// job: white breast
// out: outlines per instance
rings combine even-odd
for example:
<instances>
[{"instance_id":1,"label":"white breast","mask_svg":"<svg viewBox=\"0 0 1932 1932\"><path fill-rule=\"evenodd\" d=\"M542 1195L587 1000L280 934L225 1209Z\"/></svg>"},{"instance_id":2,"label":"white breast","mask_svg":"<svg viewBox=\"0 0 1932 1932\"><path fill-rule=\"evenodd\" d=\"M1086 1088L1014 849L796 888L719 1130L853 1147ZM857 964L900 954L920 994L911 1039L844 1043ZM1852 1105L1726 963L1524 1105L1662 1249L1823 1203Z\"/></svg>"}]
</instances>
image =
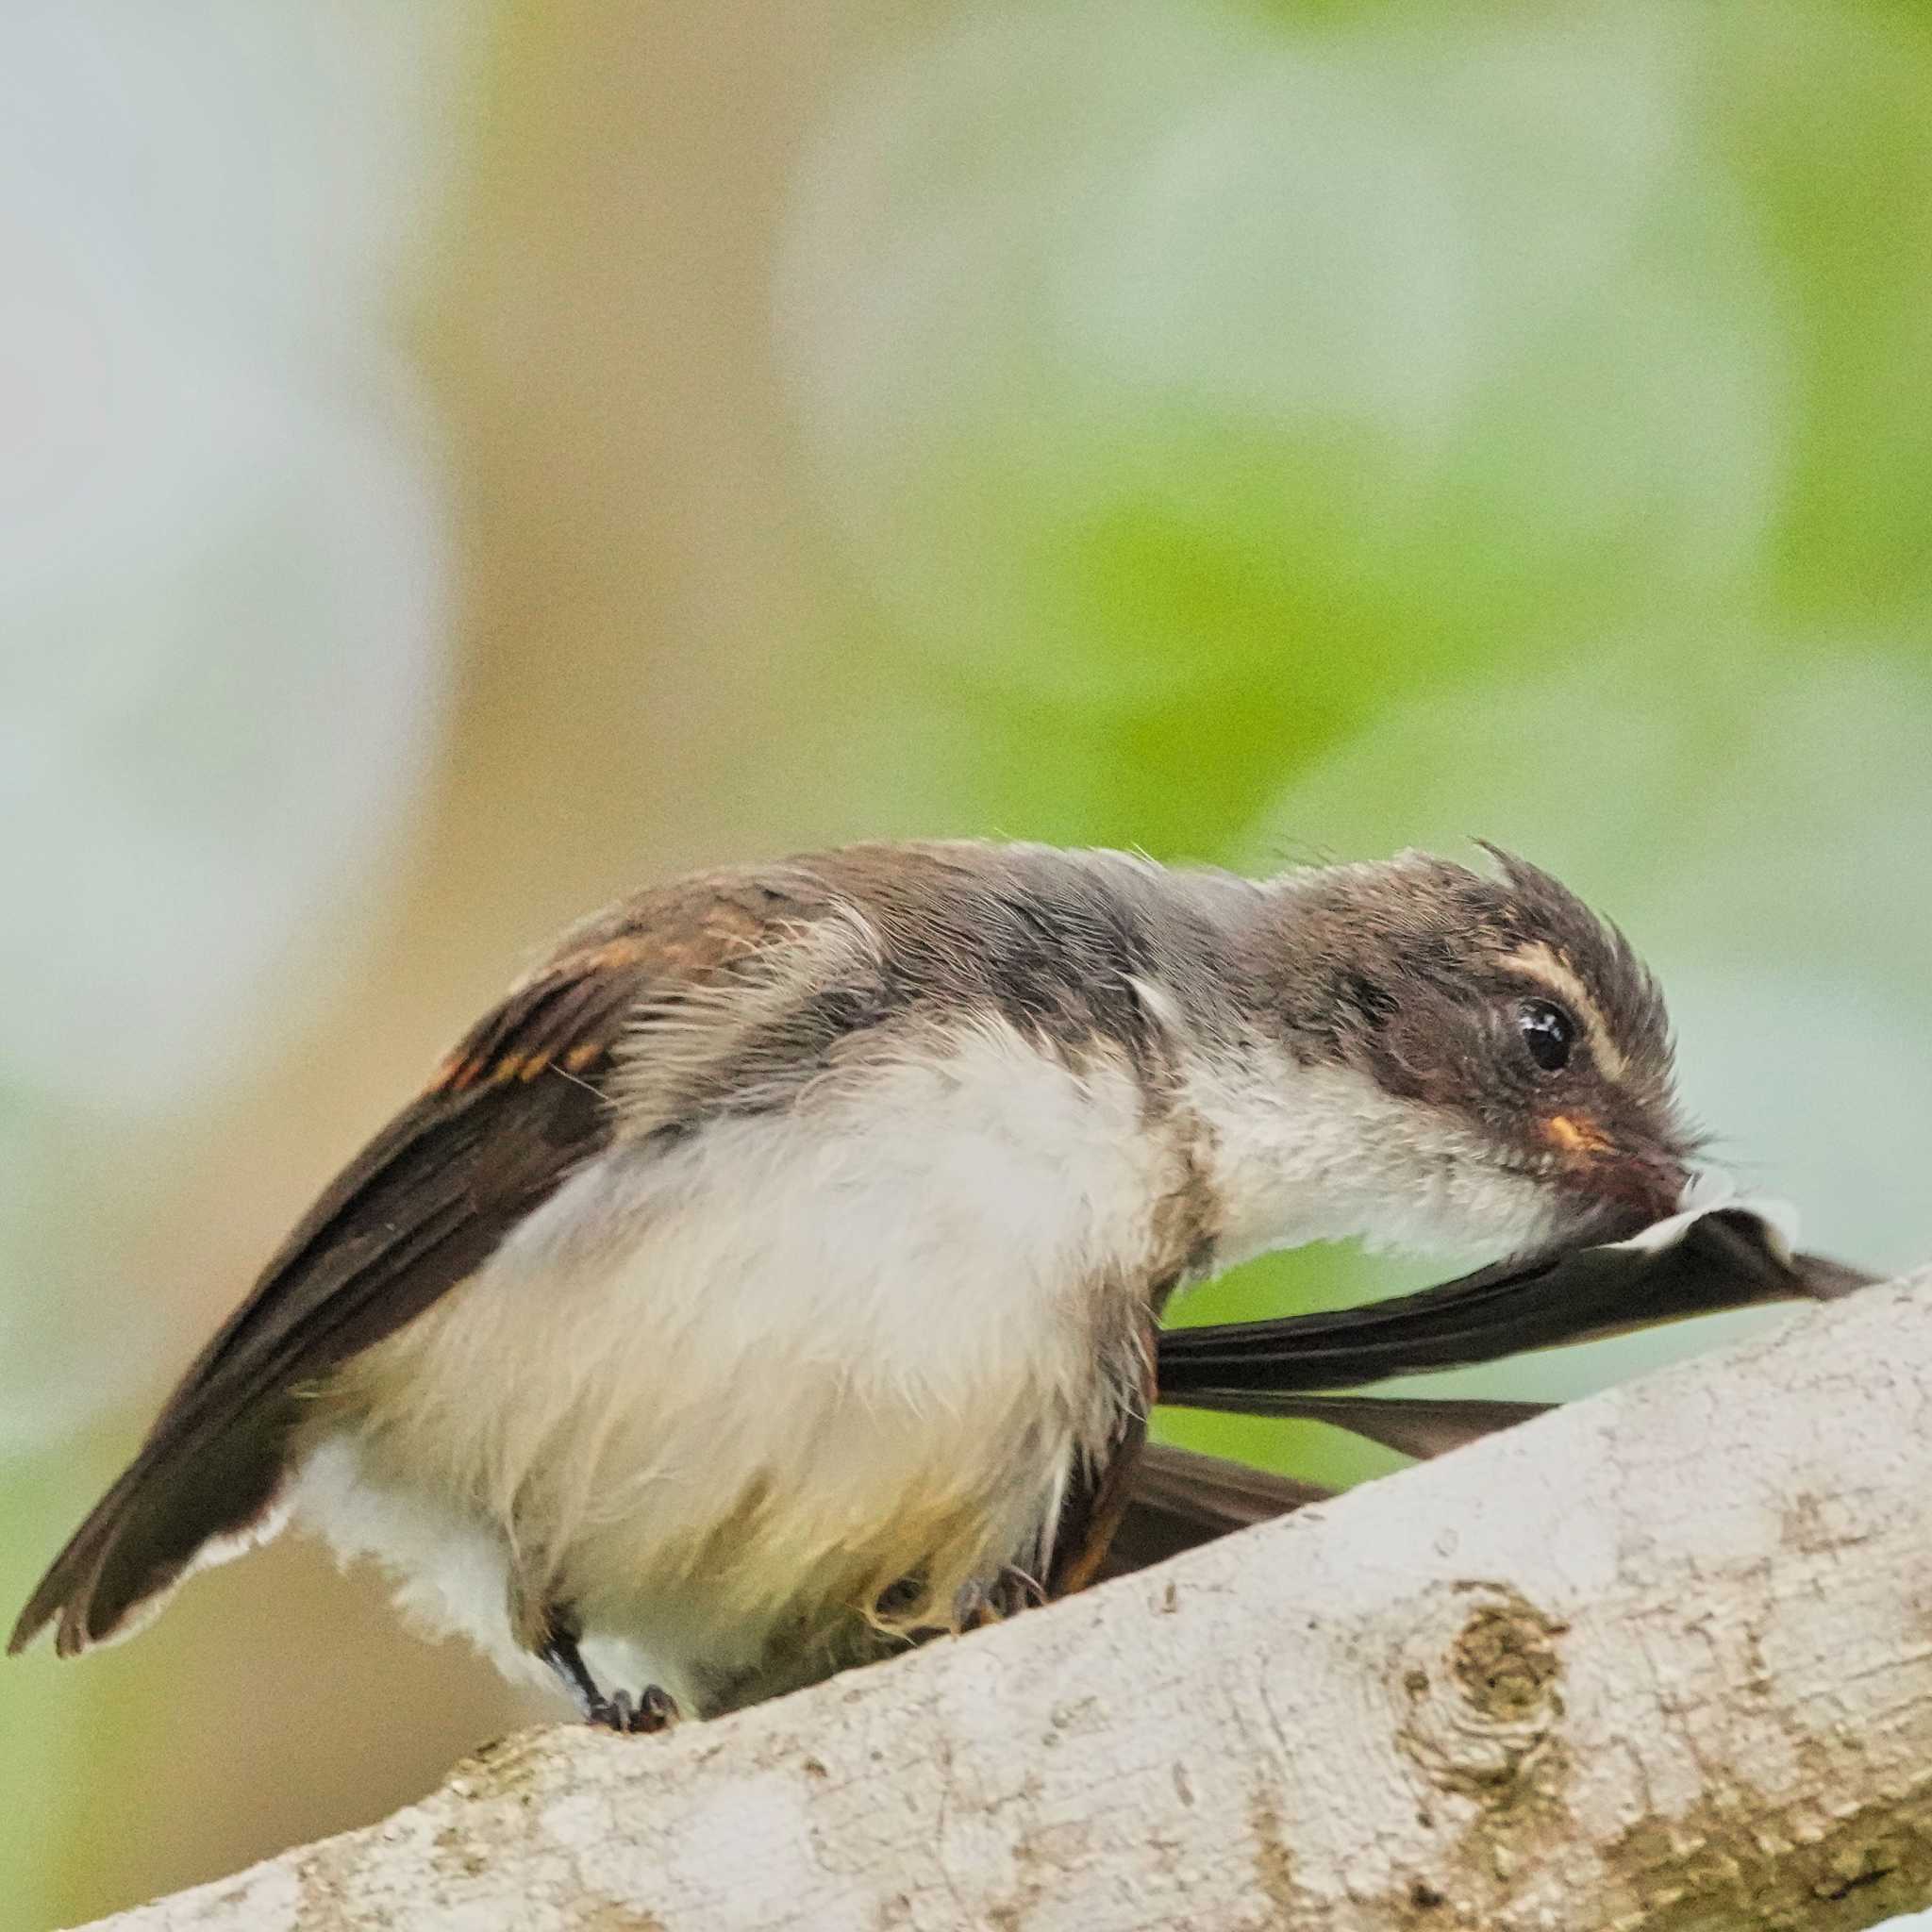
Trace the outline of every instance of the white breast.
<instances>
[{"instance_id":1,"label":"white breast","mask_svg":"<svg viewBox=\"0 0 1932 1932\"><path fill-rule=\"evenodd\" d=\"M1338 1066L1300 1067L1280 1045L1262 1041L1241 1054L1196 1061L1186 1088L1190 1104L1206 1130L1205 1171L1219 1208L1217 1263L1225 1266L1269 1249L1316 1241L1361 1238L1372 1246L1443 1252L1509 1252L1534 1245L1554 1229L1552 1191L1528 1174L1503 1171L1477 1136L1438 1109L1387 1093L1358 1071Z\"/></svg>"},{"instance_id":2,"label":"white breast","mask_svg":"<svg viewBox=\"0 0 1932 1932\"><path fill-rule=\"evenodd\" d=\"M1154 1265L1154 1209L1174 1183L1171 1156L1141 1126L1140 1089L1123 1068L1102 1063L1077 1075L994 1021L951 1041L841 1071L782 1112L716 1120L683 1141L621 1147L573 1178L469 1282L355 1364L338 1397L364 1418L363 1432L325 1438L306 1469L300 1503L345 1553L374 1552L404 1575L407 1601L437 1625L463 1630L512 1666L505 1606L511 1560L525 1588L577 1606L590 1632L633 1647L614 1667L702 1704L701 1679L751 1667L779 1625L844 1616L913 1571L924 1574L941 1614L958 1588L1032 1549L1078 1449L1098 1446L1114 1418L1132 1308Z\"/></svg>"}]
</instances>

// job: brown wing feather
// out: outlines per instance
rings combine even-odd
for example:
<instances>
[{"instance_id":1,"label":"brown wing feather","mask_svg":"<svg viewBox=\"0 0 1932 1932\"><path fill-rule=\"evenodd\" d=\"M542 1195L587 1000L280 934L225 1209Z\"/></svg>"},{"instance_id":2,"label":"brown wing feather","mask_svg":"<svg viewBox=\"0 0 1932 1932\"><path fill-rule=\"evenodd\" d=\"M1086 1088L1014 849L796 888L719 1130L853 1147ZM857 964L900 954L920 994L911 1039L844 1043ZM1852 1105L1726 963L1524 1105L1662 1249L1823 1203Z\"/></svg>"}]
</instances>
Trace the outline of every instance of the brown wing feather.
<instances>
[{"instance_id":1,"label":"brown wing feather","mask_svg":"<svg viewBox=\"0 0 1932 1932\"><path fill-rule=\"evenodd\" d=\"M582 926L546 966L523 982L467 1036L426 1088L332 1183L266 1266L254 1290L185 1374L132 1463L69 1541L23 1610L8 1646L14 1653L58 1617L58 1648L67 1655L116 1634L136 1610L176 1583L211 1539L245 1534L268 1515L281 1483L301 1387L392 1332L473 1272L514 1224L608 1141L608 1087L612 1053L640 997L655 988L703 979L755 944L773 924L806 910L792 894L748 876L720 875L645 895Z\"/></svg>"}]
</instances>

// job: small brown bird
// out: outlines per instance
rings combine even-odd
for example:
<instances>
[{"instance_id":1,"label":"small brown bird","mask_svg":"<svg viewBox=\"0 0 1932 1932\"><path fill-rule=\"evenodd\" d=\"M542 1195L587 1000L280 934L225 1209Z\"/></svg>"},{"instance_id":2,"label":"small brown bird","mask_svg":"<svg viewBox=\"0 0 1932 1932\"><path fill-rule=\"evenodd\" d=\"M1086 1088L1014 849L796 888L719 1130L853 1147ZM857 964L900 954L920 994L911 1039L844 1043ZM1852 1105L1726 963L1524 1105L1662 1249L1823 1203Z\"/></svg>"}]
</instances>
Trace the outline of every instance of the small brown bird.
<instances>
[{"instance_id":1,"label":"small brown bird","mask_svg":"<svg viewBox=\"0 0 1932 1932\"><path fill-rule=\"evenodd\" d=\"M1158 1318L1174 1289L1264 1249L1333 1237L1515 1252L1616 1238L1673 1211L1688 1179L1662 1000L1625 942L1549 874L1498 851L1494 876L1422 854L1251 880L1108 853L963 844L876 845L695 876L645 891L588 921L473 1030L430 1083L328 1188L174 1393L139 1454L56 1560L12 1633L16 1650L52 1623L62 1654L127 1634L192 1571L259 1543L297 1514L347 1556L374 1555L430 1627L464 1632L513 1674L558 1678L589 1719L627 1728L734 1707L1030 1593L1074 1589L1103 1567L1142 1451ZM1158 1541L1187 1462L1169 1454L1142 1474L1143 1530ZM1234 1523L1280 1506L1226 1476L1206 1512Z\"/></svg>"}]
</instances>

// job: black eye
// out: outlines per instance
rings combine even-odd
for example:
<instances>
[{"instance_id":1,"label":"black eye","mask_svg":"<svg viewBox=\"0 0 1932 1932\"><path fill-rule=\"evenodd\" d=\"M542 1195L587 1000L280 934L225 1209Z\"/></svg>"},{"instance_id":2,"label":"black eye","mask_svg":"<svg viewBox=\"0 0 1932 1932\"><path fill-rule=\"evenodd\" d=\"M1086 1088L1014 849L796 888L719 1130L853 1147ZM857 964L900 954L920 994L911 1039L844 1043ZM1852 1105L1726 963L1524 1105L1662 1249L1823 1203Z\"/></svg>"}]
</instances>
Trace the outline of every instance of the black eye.
<instances>
[{"instance_id":1,"label":"black eye","mask_svg":"<svg viewBox=\"0 0 1932 1932\"><path fill-rule=\"evenodd\" d=\"M1517 1011L1517 1024L1530 1057L1542 1071L1552 1073L1563 1070L1570 1058L1577 1028L1569 1013L1554 1003L1540 1000L1523 1001Z\"/></svg>"}]
</instances>

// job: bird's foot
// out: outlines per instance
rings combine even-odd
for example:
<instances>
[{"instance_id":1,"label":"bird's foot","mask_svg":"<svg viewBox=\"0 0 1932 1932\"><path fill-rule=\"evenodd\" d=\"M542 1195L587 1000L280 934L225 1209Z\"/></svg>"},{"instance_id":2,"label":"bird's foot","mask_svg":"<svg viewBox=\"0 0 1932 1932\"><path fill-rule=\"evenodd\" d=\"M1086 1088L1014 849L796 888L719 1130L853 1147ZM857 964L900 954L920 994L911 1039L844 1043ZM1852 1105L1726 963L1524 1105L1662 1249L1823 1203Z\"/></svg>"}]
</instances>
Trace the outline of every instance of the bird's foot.
<instances>
[{"instance_id":1,"label":"bird's foot","mask_svg":"<svg viewBox=\"0 0 1932 1932\"><path fill-rule=\"evenodd\" d=\"M607 1696L599 1695L589 1700L585 1709L586 1721L594 1727L605 1728L625 1735L651 1735L670 1729L682 1717L675 1699L658 1686L648 1686L634 1697L622 1689Z\"/></svg>"},{"instance_id":2,"label":"bird's foot","mask_svg":"<svg viewBox=\"0 0 1932 1932\"><path fill-rule=\"evenodd\" d=\"M968 1584L959 1593L955 1606L956 1627L964 1630L993 1624L1020 1612L1044 1604L1047 1598L1044 1587L1035 1578L1012 1565L1007 1565L992 1579Z\"/></svg>"},{"instance_id":3,"label":"bird's foot","mask_svg":"<svg viewBox=\"0 0 1932 1932\"><path fill-rule=\"evenodd\" d=\"M543 1622L543 1639L536 1654L555 1673L588 1724L627 1735L646 1735L667 1730L681 1715L675 1700L661 1688L650 1685L634 1697L628 1691L603 1692L586 1664L579 1647L580 1629L575 1615L566 1606L551 1607Z\"/></svg>"}]
</instances>

